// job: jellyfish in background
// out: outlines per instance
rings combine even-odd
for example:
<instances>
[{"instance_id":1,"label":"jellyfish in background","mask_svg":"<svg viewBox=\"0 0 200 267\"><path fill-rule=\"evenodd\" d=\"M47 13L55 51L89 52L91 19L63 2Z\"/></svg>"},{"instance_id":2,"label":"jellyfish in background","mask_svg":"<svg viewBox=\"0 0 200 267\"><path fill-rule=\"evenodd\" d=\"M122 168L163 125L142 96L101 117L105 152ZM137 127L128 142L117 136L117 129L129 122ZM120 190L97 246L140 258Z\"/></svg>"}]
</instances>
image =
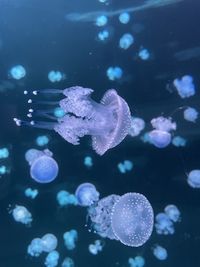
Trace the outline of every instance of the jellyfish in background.
<instances>
[{"instance_id":1,"label":"jellyfish in background","mask_svg":"<svg viewBox=\"0 0 200 267\"><path fill-rule=\"evenodd\" d=\"M9 157L9 152L8 148L4 147L6 148L1 148L0 151L0 159L5 159Z\"/></svg>"},{"instance_id":2,"label":"jellyfish in background","mask_svg":"<svg viewBox=\"0 0 200 267\"><path fill-rule=\"evenodd\" d=\"M187 142L186 139L182 138L184 137L179 136L175 136L174 138L173 136L172 143L173 145L177 147L184 147L185 146Z\"/></svg>"},{"instance_id":3,"label":"jellyfish in background","mask_svg":"<svg viewBox=\"0 0 200 267\"><path fill-rule=\"evenodd\" d=\"M40 136L39 135L36 139L36 144L39 146L44 146L48 144L49 143L49 139L48 136L44 135Z\"/></svg>"},{"instance_id":4,"label":"jellyfish in background","mask_svg":"<svg viewBox=\"0 0 200 267\"><path fill-rule=\"evenodd\" d=\"M189 107L185 109L184 112L184 119L188 121L193 122L195 123L197 119L199 114L197 110L195 108Z\"/></svg>"},{"instance_id":5,"label":"jellyfish in background","mask_svg":"<svg viewBox=\"0 0 200 267\"><path fill-rule=\"evenodd\" d=\"M100 31L97 36L100 41L105 41L109 38L110 34L108 30L102 30L104 31Z\"/></svg>"},{"instance_id":6,"label":"jellyfish in background","mask_svg":"<svg viewBox=\"0 0 200 267\"><path fill-rule=\"evenodd\" d=\"M78 234L76 230L73 229L69 231L64 233L63 235L64 243L66 247L68 250L72 250L75 249L77 240L78 240Z\"/></svg>"},{"instance_id":7,"label":"jellyfish in background","mask_svg":"<svg viewBox=\"0 0 200 267\"><path fill-rule=\"evenodd\" d=\"M61 208L62 207L70 205L74 205L74 206L78 205L78 201L75 195L69 193L69 192L62 190L58 192L56 197L57 201Z\"/></svg>"},{"instance_id":8,"label":"jellyfish in background","mask_svg":"<svg viewBox=\"0 0 200 267\"><path fill-rule=\"evenodd\" d=\"M96 26L101 27L106 25L108 21L108 19L105 15L101 15L96 18L96 23L95 21Z\"/></svg>"},{"instance_id":9,"label":"jellyfish in background","mask_svg":"<svg viewBox=\"0 0 200 267\"><path fill-rule=\"evenodd\" d=\"M88 156L87 155L84 159L84 164L87 168L91 168L93 165L93 161L92 157Z\"/></svg>"},{"instance_id":10,"label":"jellyfish in background","mask_svg":"<svg viewBox=\"0 0 200 267\"><path fill-rule=\"evenodd\" d=\"M59 253L55 250L51 252L47 255L47 256L45 260L45 265L48 267L56 267L58 265L59 257L60 257Z\"/></svg>"},{"instance_id":11,"label":"jellyfish in background","mask_svg":"<svg viewBox=\"0 0 200 267\"><path fill-rule=\"evenodd\" d=\"M46 149L43 151L38 150L34 149L30 149L26 152L25 157L31 167L30 168L30 174L31 176L36 182L41 183L47 183L51 182L57 177L58 173L58 165L56 161L52 158L52 153L50 150Z\"/></svg>"},{"instance_id":12,"label":"jellyfish in background","mask_svg":"<svg viewBox=\"0 0 200 267\"><path fill-rule=\"evenodd\" d=\"M131 124L131 117L129 108L124 99L120 97L114 89L108 90L104 95L100 103L95 102L90 96L93 91L92 89L76 86L63 90L49 89L38 92L34 90L34 94L53 93L62 93L67 97L56 103L54 103L59 105L67 114L62 118L56 118L50 114L53 110L41 111L31 109L32 115L45 117L56 121L52 122L47 122L35 121L27 122L14 118L15 123L19 126L24 125L55 130L59 134L67 141L75 145L79 145L79 139L86 135L92 135L92 146L98 155L103 155L108 150L118 145L128 134ZM34 102L30 100L29 102ZM49 104L54 104L50 102Z\"/></svg>"},{"instance_id":13,"label":"jellyfish in background","mask_svg":"<svg viewBox=\"0 0 200 267\"><path fill-rule=\"evenodd\" d=\"M153 253L156 258L160 260L166 260L168 256L167 250L164 248L158 245L156 245L153 249Z\"/></svg>"},{"instance_id":14,"label":"jellyfish in background","mask_svg":"<svg viewBox=\"0 0 200 267\"><path fill-rule=\"evenodd\" d=\"M164 148L170 144L171 140L171 135L170 131L175 130L176 130L176 123L171 121L173 120L170 118L165 118L161 116L162 117L158 117L151 120L152 127L156 129L151 131L148 134L149 139L151 143L155 146L159 148Z\"/></svg>"},{"instance_id":15,"label":"jellyfish in background","mask_svg":"<svg viewBox=\"0 0 200 267\"><path fill-rule=\"evenodd\" d=\"M74 262L70 257L66 257L63 262L61 266L62 267L74 267L75 266Z\"/></svg>"},{"instance_id":16,"label":"jellyfish in background","mask_svg":"<svg viewBox=\"0 0 200 267\"><path fill-rule=\"evenodd\" d=\"M190 173L188 175L187 181L190 187L191 186L193 188L200 188L200 170L198 169L190 171Z\"/></svg>"},{"instance_id":17,"label":"jellyfish in background","mask_svg":"<svg viewBox=\"0 0 200 267\"><path fill-rule=\"evenodd\" d=\"M99 200L99 193L96 189L96 188L93 184L89 183L84 183L79 185L75 192L75 195L77 199L79 205L87 207L92 205Z\"/></svg>"},{"instance_id":18,"label":"jellyfish in background","mask_svg":"<svg viewBox=\"0 0 200 267\"><path fill-rule=\"evenodd\" d=\"M119 47L125 50L129 48L134 42L134 37L129 33L124 34L120 39L119 42Z\"/></svg>"},{"instance_id":19,"label":"jellyfish in background","mask_svg":"<svg viewBox=\"0 0 200 267\"><path fill-rule=\"evenodd\" d=\"M146 49L142 48L142 50L141 48L138 54L139 58L145 61L149 59L150 55L149 51Z\"/></svg>"},{"instance_id":20,"label":"jellyfish in background","mask_svg":"<svg viewBox=\"0 0 200 267\"><path fill-rule=\"evenodd\" d=\"M118 80L122 78L123 72L123 71L120 67L116 66L114 67L109 67L106 72L108 79L112 81Z\"/></svg>"},{"instance_id":21,"label":"jellyfish in background","mask_svg":"<svg viewBox=\"0 0 200 267\"><path fill-rule=\"evenodd\" d=\"M196 91L193 81L193 77L189 75L185 75L180 79L176 79L173 81L173 85L174 85L178 93L181 98L187 98L193 96L195 93L195 89Z\"/></svg>"},{"instance_id":22,"label":"jellyfish in background","mask_svg":"<svg viewBox=\"0 0 200 267\"><path fill-rule=\"evenodd\" d=\"M129 160L124 160L124 162L120 162L117 166L119 170L122 174L126 173L127 171L131 171L133 168L133 163Z\"/></svg>"},{"instance_id":23,"label":"jellyfish in background","mask_svg":"<svg viewBox=\"0 0 200 267\"><path fill-rule=\"evenodd\" d=\"M141 256L137 256L134 258L129 258L128 262L130 267L143 267L145 264L145 259Z\"/></svg>"},{"instance_id":24,"label":"jellyfish in background","mask_svg":"<svg viewBox=\"0 0 200 267\"><path fill-rule=\"evenodd\" d=\"M65 113L66 114L64 110L62 108L58 107L55 108L53 113L56 118L60 118L64 117Z\"/></svg>"},{"instance_id":25,"label":"jellyfish in background","mask_svg":"<svg viewBox=\"0 0 200 267\"><path fill-rule=\"evenodd\" d=\"M66 78L65 74L61 73L63 72L57 71L52 70L52 72L51 70L48 74L48 77L49 81L53 83L62 81L63 80Z\"/></svg>"},{"instance_id":26,"label":"jellyfish in background","mask_svg":"<svg viewBox=\"0 0 200 267\"><path fill-rule=\"evenodd\" d=\"M39 257L42 252L43 252L43 248L41 239L39 238L34 238L29 245L27 251L28 254L33 257Z\"/></svg>"},{"instance_id":27,"label":"jellyfish in background","mask_svg":"<svg viewBox=\"0 0 200 267\"><path fill-rule=\"evenodd\" d=\"M26 197L33 199L35 199L37 197L38 193L39 193L37 189L35 189L27 188L24 193Z\"/></svg>"},{"instance_id":28,"label":"jellyfish in background","mask_svg":"<svg viewBox=\"0 0 200 267\"><path fill-rule=\"evenodd\" d=\"M9 76L11 76L11 78L18 80L19 80L25 77L26 76L26 72L25 68L21 65L17 65L13 67L12 67L9 72Z\"/></svg>"},{"instance_id":29,"label":"jellyfish in background","mask_svg":"<svg viewBox=\"0 0 200 267\"><path fill-rule=\"evenodd\" d=\"M133 137L138 136L145 127L145 121L143 119L135 117L131 117L131 126L129 131L129 135Z\"/></svg>"},{"instance_id":30,"label":"jellyfish in background","mask_svg":"<svg viewBox=\"0 0 200 267\"><path fill-rule=\"evenodd\" d=\"M155 226L157 234L161 234L165 235L174 234L175 231L173 223L170 219L167 214L163 213L158 213L155 218Z\"/></svg>"},{"instance_id":31,"label":"jellyfish in background","mask_svg":"<svg viewBox=\"0 0 200 267\"><path fill-rule=\"evenodd\" d=\"M177 207L177 206L170 204L172 205L167 205L164 210L166 214L170 219L171 221L176 222L180 221L180 214L181 214L178 208Z\"/></svg>"},{"instance_id":32,"label":"jellyfish in background","mask_svg":"<svg viewBox=\"0 0 200 267\"><path fill-rule=\"evenodd\" d=\"M130 19L130 14L126 12L124 12L119 15L119 19L120 23L125 24L129 23Z\"/></svg>"},{"instance_id":33,"label":"jellyfish in background","mask_svg":"<svg viewBox=\"0 0 200 267\"><path fill-rule=\"evenodd\" d=\"M95 240L94 244L90 244L88 247L90 253L94 255L96 255L100 252L101 252L103 248L103 244L101 240Z\"/></svg>"},{"instance_id":34,"label":"jellyfish in background","mask_svg":"<svg viewBox=\"0 0 200 267\"><path fill-rule=\"evenodd\" d=\"M11 211L13 217L16 222L19 222L26 225L30 225L33 219L32 220L32 216L31 214L27 209L26 207L18 205L16 205L14 209L12 211L12 213Z\"/></svg>"}]
</instances>

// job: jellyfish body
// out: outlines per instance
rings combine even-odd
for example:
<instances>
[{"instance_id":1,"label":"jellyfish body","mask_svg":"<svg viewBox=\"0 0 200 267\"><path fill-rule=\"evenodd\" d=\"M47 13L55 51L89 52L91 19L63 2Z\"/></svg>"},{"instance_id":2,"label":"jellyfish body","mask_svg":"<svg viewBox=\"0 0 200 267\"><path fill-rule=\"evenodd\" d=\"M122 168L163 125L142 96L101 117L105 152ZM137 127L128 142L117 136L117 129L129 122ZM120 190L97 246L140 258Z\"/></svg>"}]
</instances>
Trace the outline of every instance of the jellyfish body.
<instances>
[{"instance_id":1,"label":"jellyfish body","mask_svg":"<svg viewBox=\"0 0 200 267\"><path fill-rule=\"evenodd\" d=\"M170 204L172 205L167 205L164 210L167 215L170 219L171 221L176 222L180 221L180 212L176 205Z\"/></svg>"},{"instance_id":2,"label":"jellyfish body","mask_svg":"<svg viewBox=\"0 0 200 267\"><path fill-rule=\"evenodd\" d=\"M189 107L185 109L184 112L184 119L188 121L193 122L195 123L197 119L199 114L198 113L198 112L195 108Z\"/></svg>"},{"instance_id":3,"label":"jellyfish body","mask_svg":"<svg viewBox=\"0 0 200 267\"><path fill-rule=\"evenodd\" d=\"M106 25L108 21L108 19L105 15L101 15L96 18L96 23L95 21L96 26L101 27Z\"/></svg>"},{"instance_id":4,"label":"jellyfish body","mask_svg":"<svg viewBox=\"0 0 200 267\"><path fill-rule=\"evenodd\" d=\"M8 148L4 147L6 148L1 148L0 151L0 159L5 159L9 157L9 152Z\"/></svg>"},{"instance_id":5,"label":"jellyfish body","mask_svg":"<svg viewBox=\"0 0 200 267\"><path fill-rule=\"evenodd\" d=\"M103 243L99 240L95 240L94 244L90 244L88 247L90 253L94 255L96 255L100 252L102 251L103 247Z\"/></svg>"},{"instance_id":6,"label":"jellyfish body","mask_svg":"<svg viewBox=\"0 0 200 267\"><path fill-rule=\"evenodd\" d=\"M50 233L46 234L41 238L42 246L44 252L49 252L47 253L51 252L56 249L58 242L56 236Z\"/></svg>"},{"instance_id":7,"label":"jellyfish body","mask_svg":"<svg viewBox=\"0 0 200 267\"><path fill-rule=\"evenodd\" d=\"M187 142L186 139L180 136L175 136L174 138L173 136L172 143L173 145L177 147L184 147L185 146Z\"/></svg>"},{"instance_id":8,"label":"jellyfish body","mask_svg":"<svg viewBox=\"0 0 200 267\"><path fill-rule=\"evenodd\" d=\"M153 248L153 253L156 258L160 260L166 260L168 256L167 250L161 246L157 245Z\"/></svg>"},{"instance_id":9,"label":"jellyfish body","mask_svg":"<svg viewBox=\"0 0 200 267\"><path fill-rule=\"evenodd\" d=\"M123 74L123 70L119 67L117 66L113 66L115 67L109 67L106 72L107 76L109 80L113 81L121 79Z\"/></svg>"},{"instance_id":10,"label":"jellyfish body","mask_svg":"<svg viewBox=\"0 0 200 267\"><path fill-rule=\"evenodd\" d=\"M38 136L36 139L36 144L39 146L44 146L48 144L49 143L49 139L48 136L44 135L40 135L42 136Z\"/></svg>"},{"instance_id":11,"label":"jellyfish body","mask_svg":"<svg viewBox=\"0 0 200 267\"><path fill-rule=\"evenodd\" d=\"M30 212L28 211L26 207L22 206L16 205L12 212L13 217L15 221L19 222L26 225L30 225L30 224L32 221L32 216Z\"/></svg>"},{"instance_id":12,"label":"jellyfish body","mask_svg":"<svg viewBox=\"0 0 200 267\"><path fill-rule=\"evenodd\" d=\"M155 226L157 234L161 234L165 235L174 234L175 231L173 223L170 219L168 215L165 213L158 213L155 218L156 224L155 222Z\"/></svg>"},{"instance_id":13,"label":"jellyfish body","mask_svg":"<svg viewBox=\"0 0 200 267\"><path fill-rule=\"evenodd\" d=\"M42 242L40 238L34 238L29 245L27 251L27 253L33 257L37 257L40 256L40 255L43 251L43 247Z\"/></svg>"},{"instance_id":14,"label":"jellyfish body","mask_svg":"<svg viewBox=\"0 0 200 267\"><path fill-rule=\"evenodd\" d=\"M190 171L190 172L187 179L188 184L193 188L200 188L200 170L197 169L195 170Z\"/></svg>"},{"instance_id":15,"label":"jellyfish body","mask_svg":"<svg viewBox=\"0 0 200 267\"><path fill-rule=\"evenodd\" d=\"M111 220L111 224L114 235L124 244L128 246L137 247L142 245L150 238L153 228L153 221L154 219L153 210L149 202L146 197L141 194L137 193L127 193L122 196L119 199L114 205L112 211Z\"/></svg>"},{"instance_id":16,"label":"jellyfish body","mask_svg":"<svg viewBox=\"0 0 200 267\"><path fill-rule=\"evenodd\" d=\"M21 65L17 65L13 67L12 67L9 72L9 75L14 79L19 80L26 76L26 72L25 68Z\"/></svg>"},{"instance_id":17,"label":"jellyfish body","mask_svg":"<svg viewBox=\"0 0 200 267\"><path fill-rule=\"evenodd\" d=\"M143 48L143 49L140 50L138 54L138 55L140 58L140 59L144 60L144 61L149 59L150 55L149 51L148 50Z\"/></svg>"},{"instance_id":18,"label":"jellyfish body","mask_svg":"<svg viewBox=\"0 0 200 267\"><path fill-rule=\"evenodd\" d=\"M51 251L50 254L49 252L45 260L45 263L46 267L56 267L58 265L58 261L60 256L58 252L59 251L53 250L55 251Z\"/></svg>"},{"instance_id":19,"label":"jellyfish body","mask_svg":"<svg viewBox=\"0 0 200 267\"><path fill-rule=\"evenodd\" d=\"M74 194L70 194L70 193L64 190L62 190L58 192L56 197L58 204L62 207L69 205L76 205L74 206L78 205L78 201L75 195Z\"/></svg>"},{"instance_id":20,"label":"jellyfish body","mask_svg":"<svg viewBox=\"0 0 200 267\"><path fill-rule=\"evenodd\" d=\"M123 24L127 24L130 20L130 14L128 12L124 12L120 14L119 17L119 21Z\"/></svg>"},{"instance_id":21,"label":"jellyfish body","mask_svg":"<svg viewBox=\"0 0 200 267\"><path fill-rule=\"evenodd\" d=\"M38 193L39 193L37 189L35 189L27 188L24 193L25 193L25 196L29 198L34 199L37 197Z\"/></svg>"},{"instance_id":22,"label":"jellyfish body","mask_svg":"<svg viewBox=\"0 0 200 267\"><path fill-rule=\"evenodd\" d=\"M193 77L189 75L185 75L180 79L176 79L173 81L173 85L174 85L178 93L181 98L187 98L193 96L195 93L195 87L193 81Z\"/></svg>"},{"instance_id":23,"label":"jellyfish body","mask_svg":"<svg viewBox=\"0 0 200 267\"><path fill-rule=\"evenodd\" d=\"M74 229L73 229L69 231L64 233L63 235L64 243L66 247L68 250L72 250L75 249L76 245L76 242L78 238L78 234L76 230Z\"/></svg>"},{"instance_id":24,"label":"jellyfish body","mask_svg":"<svg viewBox=\"0 0 200 267\"><path fill-rule=\"evenodd\" d=\"M48 73L48 77L49 81L51 81L53 83L63 81L61 80L65 79L65 74L64 74L59 71L55 71L53 70Z\"/></svg>"},{"instance_id":25,"label":"jellyfish body","mask_svg":"<svg viewBox=\"0 0 200 267\"><path fill-rule=\"evenodd\" d=\"M74 267L75 265L74 266L74 262L70 257L66 257L63 262L61 266L62 267Z\"/></svg>"},{"instance_id":26,"label":"jellyfish body","mask_svg":"<svg viewBox=\"0 0 200 267\"><path fill-rule=\"evenodd\" d=\"M100 41L104 41L108 39L110 34L108 30L102 30L104 31L100 31L97 36Z\"/></svg>"},{"instance_id":27,"label":"jellyfish body","mask_svg":"<svg viewBox=\"0 0 200 267\"><path fill-rule=\"evenodd\" d=\"M120 38L119 43L119 47L125 50L129 48L134 42L134 39L132 35L133 34L127 33L125 34Z\"/></svg>"},{"instance_id":28,"label":"jellyfish body","mask_svg":"<svg viewBox=\"0 0 200 267\"><path fill-rule=\"evenodd\" d=\"M80 184L76 190L75 195L77 199L79 205L84 206L90 206L99 200L99 193L96 189L94 185L90 183L82 183L84 184Z\"/></svg>"},{"instance_id":29,"label":"jellyfish body","mask_svg":"<svg viewBox=\"0 0 200 267\"><path fill-rule=\"evenodd\" d=\"M133 137L138 136L140 133L145 127L145 123L143 119L134 117L131 117L131 126L129 131L129 135Z\"/></svg>"},{"instance_id":30,"label":"jellyfish body","mask_svg":"<svg viewBox=\"0 0 200 267\"><path fill-rule=\"evenodd\" d=\"M129 258L128 262L130 267L143 267L145 264L145 259L141 256L137 256L134 258Z\"/></svg>"}]
</instances>

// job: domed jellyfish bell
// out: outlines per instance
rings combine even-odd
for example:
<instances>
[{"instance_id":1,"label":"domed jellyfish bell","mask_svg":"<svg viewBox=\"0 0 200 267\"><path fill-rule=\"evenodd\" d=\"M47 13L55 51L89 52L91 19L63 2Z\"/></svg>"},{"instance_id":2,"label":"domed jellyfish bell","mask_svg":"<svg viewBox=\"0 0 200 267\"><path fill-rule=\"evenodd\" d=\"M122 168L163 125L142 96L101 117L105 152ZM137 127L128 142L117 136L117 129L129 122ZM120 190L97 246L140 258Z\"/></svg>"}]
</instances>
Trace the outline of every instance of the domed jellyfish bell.
<instances>
[{"instance_id":1,"label":"domed jellyfish bell","mask_svg":"<svg viewBox=\"0 0 200 267\"><path fill-rule=\"evenodd\" d=\"M95 203L99 200L99 193L96 189L94 185L90 183L84 183L79 185L75 192L75 195L78 201L78 203L79 205L87 207L90 206Z\"/></svg>"},{"instance_id":2,"label":"domed jellyfish bell","mask_svg":"<svg viewBox=\"0 0 200 267\"><path fill-rule=\"evenodd\" d=\"M148 133L149 139L150 137L150 142L155 146L158 148L164 148L170 144L171 140L171 134L168 132L163 131L159 130L152 130L152 131Z\"/></svg>"},{"instance_id":3,"label":"domed jellyfish bell","mask_svg":"<svg viewBox=\"0 0 200 267\"><path fill-rule=\"evenodd\" d=\"M111 220L111 224L114 235L125 245L134 247L138 247L144 244L150 237L153 229L154 217L153 210L150 203L144 195L137 193L126 193L118 199L118 200L114 205L112 211Z\"/></svg>"}]
</instances>

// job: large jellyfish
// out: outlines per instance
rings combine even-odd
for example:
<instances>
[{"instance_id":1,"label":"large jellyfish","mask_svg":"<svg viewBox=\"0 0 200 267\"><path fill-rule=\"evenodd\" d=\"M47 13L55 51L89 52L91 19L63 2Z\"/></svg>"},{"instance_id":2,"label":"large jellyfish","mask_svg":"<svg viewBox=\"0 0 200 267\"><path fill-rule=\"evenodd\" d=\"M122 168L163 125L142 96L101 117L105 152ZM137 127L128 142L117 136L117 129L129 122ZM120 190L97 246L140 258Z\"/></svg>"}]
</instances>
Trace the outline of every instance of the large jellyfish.
<instances>
[{"instance_id":1,"label":"large jellyfish","mask_svg":"<svg viewBox=\"0 0 200 267\"><path fill-rule=\"evenodd\" d=\"M40 128L52 129L62 136L65 140L75 145L79 145L79 139L86 135L92 135L92 147L99 155L103 155L107 150L116 146L125 138L129 131L131 124L131 117L129 108L124 99L120 97L114 89L108 90L104 95L100 103L95 102L90 96L93 91L92 89L76 86L63 90L49 89L41 91L34 91L33 94L52 93L61 93L65 95L65 98L54 104L58 104L66 113L65 117L59 118L53 117L52 110L34 111L34 109L30 109L29 117L36 116L42 116L46 118L56 120L53 122L40 122L32 120L31 122L26 122L15 118L14 120L18 126L23 124ZM28 103L34 103L31 99ZM45 104L53 104L55 103L49 102Z\"/></svg>"}]
</instances>

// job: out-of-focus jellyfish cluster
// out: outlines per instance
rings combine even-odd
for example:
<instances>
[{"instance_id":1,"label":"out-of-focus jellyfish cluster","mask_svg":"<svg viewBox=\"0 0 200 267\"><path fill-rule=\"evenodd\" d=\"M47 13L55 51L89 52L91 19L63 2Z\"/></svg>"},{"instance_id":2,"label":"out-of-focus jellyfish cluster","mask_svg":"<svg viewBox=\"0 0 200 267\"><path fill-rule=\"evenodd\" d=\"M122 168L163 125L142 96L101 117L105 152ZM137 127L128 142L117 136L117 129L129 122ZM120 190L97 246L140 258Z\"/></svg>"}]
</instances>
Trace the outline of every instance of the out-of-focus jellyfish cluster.
<instances>
[{"instance_id":1,"label":"out-of-focus jellyfish cluster","mask_svg":"<svg viewBox=\"0 0 200 267\"><path fill-rule=\"evenodd\" d=\"M184 119L188 121L193 122L195 123L197 119L199 114L197 110L195 108L189 107L185 109L184 112Z\"/></svg>"},{"instance_id":2,"label":"out-of-focus jellyfish cluster","mask_svg":"<svg viewBox=\"0 0 200 267\"><path fill-rule=\"evenodd\" d=\"M10 77L16 80L19 80L25 77L26 76L26 72L25 68L21 65L15 65L17 66L13 66L10 70L9 73L8 73Z\"/></svg>"},{"instance_id":3,"label":"out-of-focus jellyfish cluster","mask_svg":"<svg viewBox=\"0 0 200 267\"><path fill-rule=\"evenodd\" d=\"M66 78L66 75L63 73L59 71L56 71L52 70L48 73L48 77L49 81L53 83L62 81L63 80Z\"/></svg>"},{"instance_id":4,"label":"out-of-focus jellyfish cluster","mask_svg":"<svg viewBox=\"0 0 200 267\"><path fill-rule=\"evenodd\" d=\"M32 220L32 215L28 210L26 207L20 205L16 205L14 209L11 211L9 212L13 214L12 215L15 221L30 226L31 223L33 219Z\"/></svg>"},{"instance_id":5,"label":"out-of-focus jellyfish cluster","mask_svg":"<svg viewBox=\"0 0 200 267\"><path fill-rule=\"evenodd\" d=\"M180 79L175 79L173 82L174 85L178 93L181 98L187 98L193 96L195 93L195 86L193 82L193 77L189 75L185 75Z\"/></svg>"},{"instance_id":6,"label":"out-of-focus jellyfish cluster","mask_svg":"<svg viewBox=\"0 0 200 267\"><path fill-rule=\"evenodd\" d=\"M37 189L27 188L26 188L24 192L25 196L29 198L34 199L37 197L38 193L39 193Z\"/></svg>"},{"instance_id":7,"label":"out-of-focus jellyfish cluster","mask_svg":"<svg viewBox=\"0 0 200 267\"><path fill-rule=\"evenodd\" d=\"M36 182L41 183L47 183L51 182L57 177L59 169L58 166L57 162L52 158L52 153L50 150L46 149L42 151L35 149L30 149L26 152L25 156L25 160L26 159L30 166L30 175Z\"/></svg>"},{"instance_id":8,"label":"out-of-focus jellyfish cluster","mask_svg":"<svg viewBox=\"0 0 200 267\"><path fill-rule=\"evenodd\" d=\"M133 169L133 165L132 161L128 160L123 160L125 161L121 162L117 165L118 169L120 172L120 173L125 174L127 172L131 171Z\"/></svg>"},{"instance_id":9,"label":"out-of-focus jellyfish cluster","mask_svg":"<svg viewBox=\"0 0 200 267\"><path fill-rule=\"evenodd\" d=\"M195 188L200 188L200 171L199 169L195 169L195 170L190 171L187 178L187 181L190 187Z\"/></svg>"},{"instance_id":10,"label":"out-of-focus jellyfish cluster","mask_svg":"<svg viewBox=\"0 0 200 267\"><path fill-rule=\"evenodd\" d=\"M90 253L94 255L96 255L100 252L102 251L103 247L103 242L100 240L95 240L93 244L89 244L88 248Z\"/></svg>"},{"instance_id":11,"label":"out-of-focus jellyfish cluster","mask_svg":"<svg viewBox=\"0 0 200 267\"><path fill-rule=\"evenodd\" d=\"M74 194L70 194L70 193L64 190L62 190L58 192L56 198L58 203L60 207L64 207L70 205L76 205L74 206L78 205L78 201L75 195Z\"/></svg>"},{"instance_id":12,"label":"out-of-focus jellyfish cluster","mask_svg":"<svg viewBox=\"0 0 200 267\"><path fill-rule=\"evenodd\" d=\"M109 67L106 72L107 76L109 79L109 80L113 81L121 79L123 74L123 70L118 66L113 66L115 67Z\"/></svg>"},{"instance_id":13,"label":"out-of-focus jellyfish cluster","mask_svg":"<svg viewBox=\"0 0 200 267\"><path fill-rule=\"evenodd\" d=\"M180 212L178 208L174 205L167 205L165 208L163 213L158 213L155 217L155 227L157 234L164 235L174 234L175 230L174 225L174 223L178 222L181 220L180 216Z\"/></svg>"},{"instance_id":14,"label":"out-of-focus jellyfish cluster","mask_svg":"<svg viewBox=\"0 0 200 267\"><path fill-rule=\"evenodd\" d=\"M137 256L134 258L129 258L128 261L130 267L143 267L145 264L145 259L141 256Z\"/></svg>"},{"instance_id":15,"label":"out-of-focus jellyfish cluster","mask_svg":"<svg viewBox=\"0 0 200 267\"><path fill-rule=\"evenodd\" d=\"M75 249L77 240L78 240L78 232L74 229L71 230L66 232L63 235L64 242L65 246L68 250L72 250Z\"/></svg>"},{"instance_id":16,"label":"out-of-focus jellyfish cluster","mask_svg":"<svg viewBox=\"0 0 200 267\"><path fill-rule=\"evenodd\" d=\"M133 137L138 136L145 127L145 122L142 118L132 117L131 118L131 126L129 130L129 135Z\"/></svg>"},{"instance_id":17,"label":"out-of-focus jellyfish cluster","mask_svg":"<svg viewBox=\"0 0 200 267\"><path fill-rule=\"evenodd\" d=\"M167 250L163 247L159 245L155 245L153 248L153 255L159 260L166 260L168 256Z\"/></svg>"}]
</instances>

